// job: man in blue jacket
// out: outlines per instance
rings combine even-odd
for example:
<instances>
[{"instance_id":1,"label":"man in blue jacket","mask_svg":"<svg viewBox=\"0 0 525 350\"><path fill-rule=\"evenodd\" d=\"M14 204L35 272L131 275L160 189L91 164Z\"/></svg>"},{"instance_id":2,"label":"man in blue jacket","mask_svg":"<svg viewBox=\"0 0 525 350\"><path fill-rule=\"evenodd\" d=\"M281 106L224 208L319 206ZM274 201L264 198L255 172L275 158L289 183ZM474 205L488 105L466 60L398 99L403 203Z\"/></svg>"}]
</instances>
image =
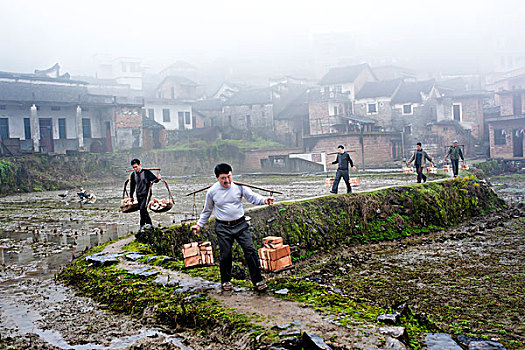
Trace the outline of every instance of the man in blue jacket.
<instances>
[{"instance_id":1,"label":"man in blue jacket","mask_svg":"<svg viewBox=\"0 0 525 350\"><path fill-rule=\"evenodd\" d=\"M352 191L349 181L349 173L348 162L354 171L357 169L353 166L353 162L348 153L344 151L344 146L339 144L338 148L338 152L336 160L331 164L338 164L338 168L336 173L336 177L333 184L332 188L330 192L337 195L339 183L342 176L344 180L347 188L347 193L351 193Z\"/></svg>"}]
</instances>

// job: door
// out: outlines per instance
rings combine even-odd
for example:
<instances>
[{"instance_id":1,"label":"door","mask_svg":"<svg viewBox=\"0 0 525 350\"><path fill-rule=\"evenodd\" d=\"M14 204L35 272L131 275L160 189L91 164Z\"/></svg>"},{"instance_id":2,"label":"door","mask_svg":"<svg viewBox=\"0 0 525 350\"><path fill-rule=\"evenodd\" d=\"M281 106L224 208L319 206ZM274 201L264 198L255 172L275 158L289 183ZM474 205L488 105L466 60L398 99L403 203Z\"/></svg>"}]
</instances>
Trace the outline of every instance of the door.
<instances>
[{"instance_id":1,"label":"door","mask_svg":"<svg viewBox=\"0 0 525 350\"><path fill-rule=\"evenodd\" d=\"M40 143L43 153L53 153L54 151L53 137L52 122L52 118L39 118L40 136Z\"/></svg>"},{"instance_id":2,"label":"door","mask_svg":"<svg viewBox=\"0 0 525 350\"><path fill-rule=\"evenodd\" d=\"M518 116L522 115L522 103L521 94L514 94L513 97L513 114L514 116Z\"/></svg>"},{"instance_id":3,"label":"door","mask_svg":"<svg viewBox=\"0 0 525 350\"><path fill-rule=\"evenodd\" d=\"M521 129L516 129L514 130L513 131L513 156L516 157L523 157L523 143L524 135Z\"/></svg>"},{"instance_id":4,"label":"door","mask_svg":"<svg viewBox=\"0 0 525 350\"><path fill-rule=\"evenodd\" d=\"M108 152L112 152L112 147L111 128L111 124L108 120L106 123L105 121L106 129L106 151Z\"/></svg>"}]
</instances>

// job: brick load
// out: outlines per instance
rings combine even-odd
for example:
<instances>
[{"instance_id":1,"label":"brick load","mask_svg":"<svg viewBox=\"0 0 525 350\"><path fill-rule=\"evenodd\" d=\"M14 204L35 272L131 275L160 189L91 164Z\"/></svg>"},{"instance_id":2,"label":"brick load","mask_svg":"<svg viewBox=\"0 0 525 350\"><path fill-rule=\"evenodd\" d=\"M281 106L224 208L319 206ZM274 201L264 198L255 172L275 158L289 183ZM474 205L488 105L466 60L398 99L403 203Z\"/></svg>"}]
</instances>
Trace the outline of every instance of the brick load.
<instances>
[{"instance_id":1,"label":"brick load","mask_svg":"<svg viewBox=\"0 0 525 350\"><path fill-rule=\"evenodd\" d=\"M435 167L430 166L428 167L427 168L427 173L430 174L437 174L437 168Z\"/></svg>"},{"instance_id":2,"label":"brick load","mask_svg":"<svg viewBox=\"0 0 525 350\"><path fill-rule=\"evenodd\" d=\"M264 246L258 250L258 253L261 264L261 269L268 271L277 271L285 268L292 265L289 245L284 245L281 237L270 236L263 238L263 242Z\"/></svg>"},{"instance_id":3,"label":"brick load","mask_svg":"<svg viewBox=\"0 0 525 350\"><path fill-rule=\"evenodd\" d=\"M184 260L185 267L212 265L214 264L212 247L210 242L206 241L202 242L195 242L184 244L182 251Z\"/></svg>"},{"instance_id":4,"label":"brick load","mask_svg":"<svg viewBox=\"0 0 525 350\"><path fill-rule=\"evenodd\" d=\"M360 185L360 179L357 177L353 178L349 178L349 182L351 186L355 187L359 187Z\"/></svg>"},{"instance_id":5,"label":"brick load","mask_svg":"<svg viewBox=\"0 0 525 350\"><path fill-rule=\"evenodd\" d=\"M403 167L403 173L406 174L412 174L414 171L413 167Z\"/></svg>"},{"instance_id":6,"label":"brick load","mask_svg":"<svg viewBox=\"0 0 525 350\"><path fill-rule=\"evenodd\" d=\"M452 172L452 166L448 165L444 165L443 167L443 171L446 173Z\"/></svg>"},{"instance_id":7,"label":"brick load","mask_svg":"<svg viewBox=\"0 0 525 350\"><path fill-rule=\"evenodd\" d=\"M469 170L469 168L468 164L462 163L464 164L461 164L460 168L463 170Z\"/></svg>"}]
</instances>

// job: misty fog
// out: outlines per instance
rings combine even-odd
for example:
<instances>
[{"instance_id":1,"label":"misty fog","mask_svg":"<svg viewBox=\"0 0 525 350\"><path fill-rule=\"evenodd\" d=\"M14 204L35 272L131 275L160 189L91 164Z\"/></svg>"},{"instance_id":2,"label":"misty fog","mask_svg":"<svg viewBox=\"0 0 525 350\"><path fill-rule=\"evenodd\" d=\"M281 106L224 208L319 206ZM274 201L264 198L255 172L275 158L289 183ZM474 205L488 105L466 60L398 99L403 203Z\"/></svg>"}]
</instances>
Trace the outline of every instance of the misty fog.
<instances>
[{"instance_id":1,"label":"misty fog","mask_svg":"<svg viewBox=\"0 0 525 350\"><path fill-rule=\"evenodd\" d=\"M496 53L501 50L518 51L525 50L525 43L521 39L525 33L525 25L521 19L525 13L525 3L519 0L455 1L424 2L420 1L327 1L323 2L285 1L179 1L60 1L2 0L0 15L0 71L28 72L49 67L56 62L73 75L94 75L93 56L97 54L138 57L147 71L155 73L177 60L184 60L202 69L212 71L216 68L233 67L241 74L248 73L266 77L287 74L318 78L323 72L315 72L315 63L330 53L325 50L323 35L339 37L333 44L341 61L332 64L353 64L363 62L374 64L396 64L431 73L453 74L459 72L467 74L492 71Z\"/></svg>"}]
</instances>

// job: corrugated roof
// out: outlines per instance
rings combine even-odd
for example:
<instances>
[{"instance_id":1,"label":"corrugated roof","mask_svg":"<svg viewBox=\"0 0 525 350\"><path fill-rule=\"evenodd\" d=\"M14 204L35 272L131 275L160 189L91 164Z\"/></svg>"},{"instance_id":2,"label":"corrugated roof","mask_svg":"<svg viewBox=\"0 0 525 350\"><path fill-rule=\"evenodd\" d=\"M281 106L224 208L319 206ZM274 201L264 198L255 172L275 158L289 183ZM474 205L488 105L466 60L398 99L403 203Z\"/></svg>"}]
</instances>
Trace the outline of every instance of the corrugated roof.
<instances>
[{"instance_id":1,"label":"corrugated roof","mask_svg":"<svg viewBox=\"0 0 525 350\"><path fill-rule=\"evenodd\" d=\"M433 87L436 82L432 79L433 80L414 82L403 82L396 93L392 98L392 103L418 103L422 102L422 98L421 93L429 94Z\"/></svg>"},{"instance_id":2,"label":"corrugated roof","mask_svg":"<svg viewBox=\"0 0 525 350\"><path fill-rule=\"evenodd\" d=\"M261 88L259 89L244 90L235 94L228 100L223 105L263 105L272 103L272 88Z\"/></svg>"},{"instance_id":3,"label":"corrugated roof","mask_svg":"<svg viewBox=\"0 0 525 350\"><path fill-rule=\"evenodd\" d=\"M391 97L396 91L402 82L402 79L396 79L392 80L375 82L368 82L364 84L364 85L358 93L356 93L356 99L372 98L381 97Z\"/></svg>"},{"instance_id":4,"label":"corrugated roof","mask_svg":"<svg viewBox=\"0 0 525 350\"><path fill-rule=\"evenodd\" d=\"M370 69L369 65L366 63L362 64L343 67L338 67L330 69L328 73L320 80L320 85L325 85L341 83L346 83L353 82L359 75L362 71L366 69Z\"/></svg>"}]
</instances>

